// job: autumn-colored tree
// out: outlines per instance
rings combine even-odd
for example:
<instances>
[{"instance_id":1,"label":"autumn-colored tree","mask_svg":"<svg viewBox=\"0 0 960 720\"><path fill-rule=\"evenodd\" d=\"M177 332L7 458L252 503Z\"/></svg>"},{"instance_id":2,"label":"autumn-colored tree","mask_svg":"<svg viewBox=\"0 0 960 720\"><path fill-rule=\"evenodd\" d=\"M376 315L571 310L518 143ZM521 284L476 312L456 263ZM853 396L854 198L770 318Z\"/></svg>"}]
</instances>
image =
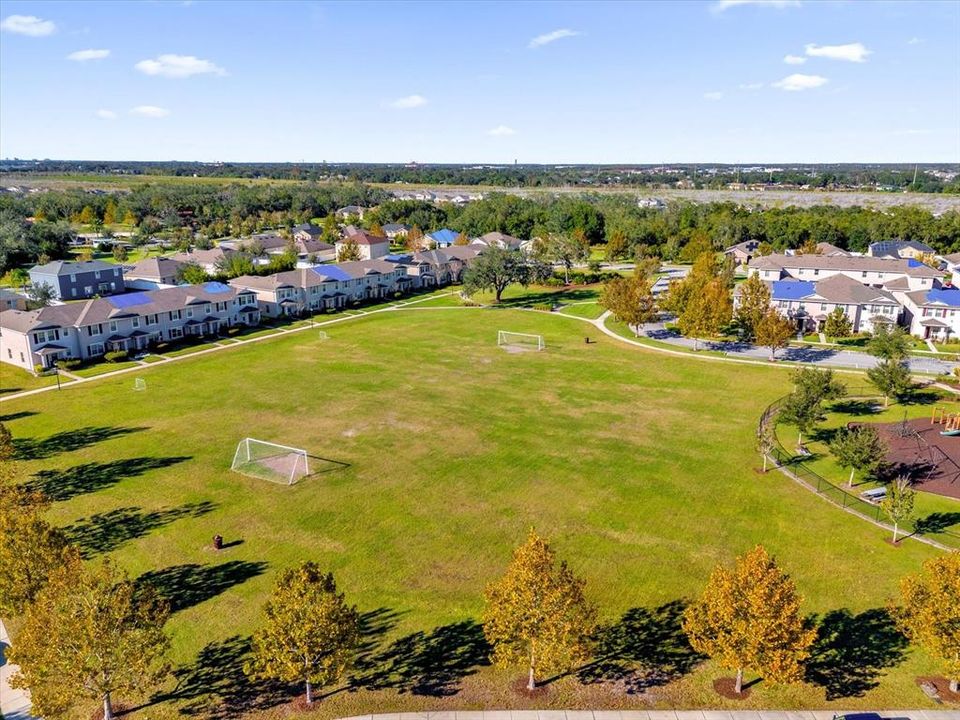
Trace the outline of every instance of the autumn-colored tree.
<instances>
[{"instance_id":1,"label":"autumn-colored tree","mask_svg":"<svg viewBox=\"0 0 960 720\"><path fill-rule=\"evenodd\" d=\"M78 222L84 225L91 225L97 217L95 212L91 206L87 205L83 207L83 208L78 217Z\"/></svg>"},{"instance_id":2,"label":"autumn-colored tree","mask_svg":"<svg viewBox=\"0 0 960 720\"><path fill-rule=\"evenodd\" d=\"M337 255L338 262L357 261L362 258L359 245L352 235L347 235L339 244Z\"/></svg>"},{"instance_id":3,"label":"autumn-colored tree","mask_svg":"<svg viewBox=\"0 0 960 720\"><path fill-rule=\"evenodd\" d=\"M513 559L504 576L488 586L485 593L484 634L493 648L492 662L501 667L524 667L528 674L527 689L533 691L541 674L565 671L589 657L589 638L595 626L595 609L584 597L584 581L576 577L563 560L557 565L555 554L544 539L531 529L526 542L514 551Z\"/></svg>"},{"instance_id":4,"label":"autumn-colored tree","mask_svg":"<svg viewBox=\"0 0 960 720\"><path fill-rule=\"evenodd\" d=\"M649 279L637 276L629 278L623 277L615 278L607 282L602 288L599 303L604 308L610 311L616 319L626 324L639 336L640 326L645 323L652 322L657 316L657 310Z\"/></svg>"},{"instance_id":5,"label":"autumn-colored tree","mask_svg":"<svg viewBox=\"0 0 960 720\"><path fill-rule=\"evenodd\" d=\"M827 315L823 330L825 335L829 338L842 338L849 337L852 332L852 325L843 308L837 307Z\"/></svg>"},{"instance_id":6,"label":"autumn-colored tree","mask_svg":"<svg viewBox=\"0 0 960 720\"><path fill-rule=\"evenodd\" d=\"M656 280L656 275L660 272L661 266L661 262L659 258L653 256L645 255L637 258L635 262L634 271L634 276L648 280L651 284Z\"/></svg>"},{"instance_id":7,"label":"autumn-colored tree","mask_svg":"<svg viewBox=\"0 0 960 720\"><path fill-rule=\"evenodd\" d=\"M678 319L678 325L682 334L694 338L694 348L699 350L698 343L700 338L715 336L732 320L732 304L730 293L724 283L719 278L715 278L704 286L702 290L691 298L685 310Z\"/></svg>"},{"instance_id":8,"label":"autumn-colored tree","mask_svg":"<svg viewBox=\"0 0 960 720\"><path fill-rule=\"evenodd\" d=\"M386 237L385 232L382 227L379 223L373 222L368 229L368 233L373 236L378 237Z\"/></svg>"},{"instance_id":9,"label":"autumn-colored tree","mask_svg":"<svg viewBox=\"0 0 960 720\"><path fill-rule=\"evenodd\" d=\"M900 584L901 604L890 609L898 626L907 636L939 661L954 693L960 691L960 551L954 551L925 561L921 572L904 578Z\"/></svg>"},{"instance_id":10,"label":"autumn-colored tree","mask_svg":"<svg viewBox=\"0 0 960 720\"><path fill-rule=\"evenodd\" d=\"M758 257L771 255L776 251L772 244L767 241L761 241L758 245L755 253Z\"/></svg>"},{"instance_id":11,"label":"autumn-colored tree","mask_svg":"<svg viewBox=\"0 0 960 720\"><path fill-rule=\"evenodd\" d=\"M117 206L114 200L111 198L106 201L103 217L103 221L104 225L112 225L116 223L117 210Z\"/></svg>"},{"instance_id":12,"label":"autumn-colored tree","mask_svg":"<svg viewBox=\"0 0 960 720\"><path fill-rule=\"evenodd\" d=\"M820 250L817 241L811 237L806 239L802 245L798 249L798 253L801 255L816 255L820 254Z\"/></svg>"},{"instance_id":13,"label":"autumn-colored tree","mask_svg":"<svg viewBox=\"0 0 960 720\"><path fill-rule=\"evenodd\" d=\"M738 559L732 570L719 565L713 572L701 597L684 612L683 627L694 649L711 657L724 668L736 671L735 692L741 693L744 669L754 669L767 680L780 683L799 682L802 677L802 663L809 655L809 649L816 637L816 630L806 626L800 610L800 601L793 581L779 569L775 561L762 546L758 546Z\"/></svg>"},{"instance_id":14,"label":"autumn-colored tree","mask_svg":"<svg viewBox=\"0 0 960 720\"><path fill-rule=\"evenodd\" d=\"M131 210L127 210L125 213L122 221L124 225L134 226L138 223L137 218Z\"/></svg>"},{"instance_id":15,"label":"autumn-colored tree","mask_svg":"<svg viewBox=\"0 0 960 720\"><path fill-rule=\"evenodd\" d=\"M12 460L15 454L16 450L12 435L4 423L0 422L0 463Z\"/></svg>"},{"instance_id":16,"label":"autumn-colored tree","mask_svg":"<svg viewBox=\"0 0 960 720\"><path fill-rule=\"evenodd\" d=\"M622 259L627 256L628 248L628 239L626 234L622 229L616 228L607 237L607 241L605 251L606 259L610 262Z\"/></svg>"},{"instance_id":17,"label":"autumn-colored tree","mask_svg":"<svg viewBox=\"0 0 960 720\"><path fill-rule=\"evenodd\" d=\"M906 477L901 477L890 484L886 497L879 504L894 525L892 542L897 544L899 524L907 521L912 517L914 509L915 493L912 489L910 479Z\"/></svg>"},{"instance_id":18,"label":"autumn-colored tree","mask_svg":"<svg viewBox=\"0 0 960 720\"><path fill-rule=\"evenodd\" d=\"M734 313L734 318L742 337L746 339L752 339L756 337L756 330L761 321L770 309L771 293L769 288L760 278L758 274L751 274L739 287L737 307Z\"/></svg>"},{"instance_id":19,"label":"autumn-colored tree","mask_svg":"<svg viewBox=\"0 0 960 720\"><path fill-rule=\"evenodd\" d=\"M693 298L700 294L709 282L721 276L714 252L708 252L700 255L695 261L689 273L682 278L671 282L662 300L662 308L679 316L683 314Z\"/></svg>"},{"instance_id":20,"label":"autumn-colored tree","mask_svg":"<svg viewBox=\"0 0 960 720\"><path fill-rule=\"evenodd\" d=\"M137 586L115 565L107 561L88 567L76 558L57 568L27 610L15 646L9 650L10 660L20 666L20 672L14 676L11 686L30 689L35 712L46 718L62 717L71 713L79 701L102 703L104 720L112 720L115 695L140 695L152 690L168 676L169 666L166 657L170 642L163 629L168 613L149 586Z\"/></svg>"},{"instance_id":21,"label":"autumn-colored tree","mask_svg":"<svg viewBox=\"0 0 960 720\"><path fill-rule=\"evenodd\" d=\"M120 244L114 244L112 251L113 258L117 262L125 262L128 258L128 253L126 247Z\"/></svg>"},{"instance_id":22,"label":"autumn-colored tree","mask_svg":"<svg viewBox=\"0 0 960 720\"><path fill-rule=\"evenodd\" d=\"M356 608L347 604L343 593L338 591L332 574L322 572L315 563L309 562L282 572L265 608L265 620L261 628L254 634L252 658L245 668L246 672L254 677L304 683L307 703L313 704L313 687L322 687L339 681L349 668L355 656L359 640L359 616Z\"/></svg>"},{"instance_id":23,"label":"autumn-colored tree","mask_svg":"<svg viewBox=\"0 0 960 720\"><path fill-rule=\"evenodd\" d=\"M406 235L405 240L405 245L407 249L415 252L420 250L423 242L423 232L417 225L413 225Z\"/></svg>"},{"instance_id":24,"label":"autumn-colored tree","mask_svg":"<svg viewBox=\"0 0 960 720\"><path fill-rule=\"evenodd\" d=\"M770 360L776 360L776 351L787 346L789 340L796 332L794 324L774 309L769 307L754 327L754 337L757 344L770 349Z\"/></svg>"},{"instance_id":25,"label":"autumn-colored tree","mask_svg":"<svg viewBox=\"0 0 960 720\"><path fill-rule=\"evenodd\" d=\"M854 474L857 470L864 472L873 472L881 465L887 453L887 448L874 428L866 425L853 428L840 427L830 444L830 449L836 459L839 466L845 468L850 468L850 474L848 480L848 486L853 487Z\"/></svg>"},{"instance_id":26,"label":"autumn-colored tree","mask_svg":"<svg viewBox=\"0 0 960 720\"><path fill-rule=\"evenodd\" d=\"M470 244L470 238L466 232L460 232L456 237L453 243L454 246L466 246Z\"/></svg>"}]
</instances>

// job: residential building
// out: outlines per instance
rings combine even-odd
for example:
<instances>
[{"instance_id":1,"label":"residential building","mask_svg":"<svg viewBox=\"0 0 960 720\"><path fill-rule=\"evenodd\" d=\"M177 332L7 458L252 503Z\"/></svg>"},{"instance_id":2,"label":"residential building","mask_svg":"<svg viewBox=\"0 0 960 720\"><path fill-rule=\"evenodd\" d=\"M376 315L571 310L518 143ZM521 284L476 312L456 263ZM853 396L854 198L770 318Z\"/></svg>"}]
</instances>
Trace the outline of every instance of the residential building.
<instances>
[{"instance_id":1,"label":"residential building","mask_svg":"<svg viewBox=\"0 0 960 720\"><path fill-rule=\"evenodd\" d=\"M412 226L400 223L390 223L383 225L383 229L386 236L392 240L399 238L397 237L405 236L410 230Z\"/></svg>"},{"instance_id":2,"label":"residential building","mask_svg":"<svg viewBox=\"0 0 960 720\"><path fill-rule=\"evenodd\" d=\"M174 341L191 336L215 336L227 327L259 324L260 315L255 294L217 282L199 284L119 295L48 307L32 311L9 310L0 314L0 360L32 371L37 366L49 368L60 358L93 359L111 351L134 352L147 349L156 343Z\"/></svg>"},{"instance_id":3,"label":"residential building","mask_svg":"<svg viewBox=\"0 0 960 720\"><path fill-rule=\"evenodd\" d=\"M230 257L238 253L236 250L220 245L209 250L193 249L185 253L178 253L172 256L172 259L181 263L195 263L205 270L208 274L213 275L219 271L219 266L223 263Z\"/></svg>"},{"instance_id":4,"label":"residential building","mask_svg":"<svg viewBox=\"0 0 960 720\"><path fill-rule=\"evenodd\" d=\"M121 267L96 260L74 262L58 260L35 266L29 270L30 284L38 285L45 283L52 287L55 299L68 300L82 299L124 292L124 285Z\"/></svg>"},{"instance_id":5,"label":"residential building","mask_svg":"<svg viewBox=\"0 0 960 720\"><path fill-rule=\"evenodd\" d=\"M374 236L362 231L357 230L353 233L340 240L336 244L336 252L338 256L345 244L348 240L356 243L359 248L361 260L371 260L386 256L389 252L389 238Z\"/></svg>"},{"instance_id":6,"label":"residential building","mask_svg":"<svg viewBox=\"0 0 960 720\"><path fill-rule=\"evenodd\" d=\"M348 205L336 210L336 217L343 219L351 216L355 216L362 220L366 211L366 208L354 205Z\"/></svg>"},{"instance_id":7,"label":"residential building","mask_svg":"<svg viewBox=\"0 0 960 720\"><path fill-rule=\"evenodd\" d=\"M729 247L724 250L724 254L728 257L732 258L736 265L747 265L754 256L759 245L759 240L747 240Z\"/></svg>"},{"instance_id":8,"label":"residential building","mask_svg":"<svg viewBox=\"0 0 960 720\"><path fill-rule=\"evenodd\" d=\"M336 250L335 246L317 239L304 239L301 237L294 240L296 253L298 257L298 265L311 266L319 262L327 262L336 260Z\"/></svg>"},{"instance_id":9,"label":"residential building","mask_svg":"<svg viewBox=\"0 0 960 720\"><path fill-rule=\"evenodd\" d=\"M178 285L178 276L185 263L166 257L144 259L132 267L124 269L123 273L125 285L128 289L150 290Z\"/></svg>"},{"instance_id":10,"label":"residential building","mask_svg":"<svg viewBox=\"0 0 960 720\"><path fill-rule=\"evenodd\" d=\"M0 312L11 309L26 310L27 306L27 298L20 294L5 288L0 288Z\"/></svg>"},{"instance_id":11,"label":"residential building","mask_svg":"<svg viewBox=\"0 0 960 720\"><path fill-rule=\"evenodd\" d=\"M471 241L472 243L490 247L498 247L502 249L513 250L519 250L524 245L524 241L506 234L496 231L485 234Z\"/></svg>"},{"instance_id":12,"label":"residential building","mask_svg":"<svg viewBox=\"0 0 960 720\"><path fill-rule=\"evenodd\" d=\"M427 248L444 248L452 246L460 235L458 232L447 228L443 228L427 234L424 238Z\"/></svg>"},{"instance_id":13,"label":"residential building","mask_svg":"<svg viewBox=\"0 0 960 720\"><path fill-rule=\"evenodd\" d=\"M904 293L903 298L911 334L922 338L940 342L948 340L952 336L960 336L960 289L953 286Z\"/></svg>"},{"instance_id":14,"label":"residential building","mask_svg":"<svg viewBox=\"0 0 960 720\"><path fill-rule=\"evenodd\" d=\"M793 255L774 254L753 258L749 264L750 273L759 275L761 279L770 282L786 279L817 281L838 274L843 274L863 284L882 288L892 292L925 289L930 289L939 286L943 273L912 259L894 259L858 256L828 255Z\"/></svg>"},{"instance_id":15,"label":"residential building","mask_svg":"<svg viewBox=\"0 0 960 720\"><path fill-rule=\"evenodd\" d=\"M867 254L872 257L878 257L900 259L919 259L925 256L932 256L936 252L933 248L917 241L890 240L873 243L869 245Z\"/></svg>"},{"instance_id":16,"label":"residential building","mask_svg":"<svg viewBox=\"0 0 960 720\"><path fill-rule=\"evenodd\" d=\"M292 235L295 240L302 241L312 241L319 240L323 233L323 229L311 223L298 224L292 228Z\"/></svg>"}]
</instances>

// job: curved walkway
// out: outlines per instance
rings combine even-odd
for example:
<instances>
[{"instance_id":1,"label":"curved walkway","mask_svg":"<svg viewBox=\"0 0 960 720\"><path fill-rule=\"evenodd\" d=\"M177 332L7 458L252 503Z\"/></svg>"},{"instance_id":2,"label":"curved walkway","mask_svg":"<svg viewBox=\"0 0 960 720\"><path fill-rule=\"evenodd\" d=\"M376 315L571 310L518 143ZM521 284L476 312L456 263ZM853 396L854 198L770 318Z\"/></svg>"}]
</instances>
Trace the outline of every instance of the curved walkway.
<instances>
[{"instance_id":1,"label":"curved walkway","mask_svg":"<svg viewBox=\"0 0 960 720\"><path fill-rule=\"evenodd\" d=\"M31 713L31 704L29 694L22 690L14 689L9 686L9 678L18 671L18 667L7 662L5 656L5 649L10 646L10 639L1 620L0 623L0 716L5 720L35 720Z\"/></svg>"}]
</instances>

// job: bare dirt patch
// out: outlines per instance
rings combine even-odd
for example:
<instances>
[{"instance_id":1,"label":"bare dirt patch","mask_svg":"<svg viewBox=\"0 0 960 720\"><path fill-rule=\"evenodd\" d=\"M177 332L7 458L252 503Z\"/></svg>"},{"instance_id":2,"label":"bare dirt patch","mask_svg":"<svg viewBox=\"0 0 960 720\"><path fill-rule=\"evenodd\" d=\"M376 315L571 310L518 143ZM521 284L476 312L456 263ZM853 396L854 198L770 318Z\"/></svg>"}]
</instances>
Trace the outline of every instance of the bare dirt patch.
<instances>
[{"instance_id":1,"label":"bare dirt patch","mask_svg":"<svg viewBox=\"0 0 960 720\"><path fill-rule=\"evenodd\" d=\"M941 676L924 676L915 678L916 685L923 691L923 686L926 685L935 688L937 696L941 701L946 702L960 704L960 693L952 692L949 688L949 681L945 678Z\"/></svg>"},{"instance_id":2,"label":"bare dirt patch","mask_svg":"<svg viewBox=\"0 0 960 720\"><path fill-rule=\"evenodd\" d=\"M726 677L717 679L713 683L713 688L718 694L727 699L734 700L746 700L751 695L751 690L744 685L739 694L735 692L736 683L735 678Z\"/></svg>"}]
</instances>

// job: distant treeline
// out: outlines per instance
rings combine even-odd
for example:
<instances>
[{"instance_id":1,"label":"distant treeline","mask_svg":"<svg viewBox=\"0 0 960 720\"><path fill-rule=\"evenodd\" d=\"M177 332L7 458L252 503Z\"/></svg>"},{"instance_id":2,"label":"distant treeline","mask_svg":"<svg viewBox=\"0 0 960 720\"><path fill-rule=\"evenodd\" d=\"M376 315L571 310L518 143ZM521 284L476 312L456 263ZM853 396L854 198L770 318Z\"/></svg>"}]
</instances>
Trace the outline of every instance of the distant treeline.
<instances>
[{"instance_id":1,"label":"distant treeline","mask_svg":"<svg viewBox=\"0 0 960 720\"><path fill-rule=\"evenodd\" d=\"M612 186L659 188L681 186L702 189L723 189L730 183L771 184L790 188L805 186L828 189L844 188L960 193L960 181L956 164L893 165L889 164L835 164L785 165L769 170L754 166L674 164L664 165L491 165L303 163L104 162L90 161L8 161L0 162L0 171L7 173L74 173L182 176L253 179L336 180L351 182L507 187Z\"/></svg>"},{"instance_id":2,"label":"distant treeline","mask_svg":"<svg viewBox=\"0 0 960 720\"><path fill-rule=\"evenodd\" d=\"M796 248L810 242L828 242L846 249L863 252L871 242L895 239L922 241L942 253L960 251L960 211L951 211L938 216L918 207L904 206L880 210L827 206L775 208L745 207L731 202L698 204L677 201L662 208L639 207L630 196L597 193L526 198L497 192L461 207L453 204L391 199L384 191L361 184L243 185L198 184L144 184L123 192L96 194L78 190L0 195L0 270L36 260L41 254L54 258L65 256L72 227L130 227L136 243L159 234L185 242L197 236L208 239L243 235L269 228L282 228L324 218L346 204L377 208L363 216L363 226L405 223L426 232L446 227L475 237L496 230L524 239L560 233L580 234L591 246L606 245L611 259L655 254L666 260L687 259L683 250L695 240L697 250L707 243L718 250L748 239L768 242L776 249Z\"/></svg>"}]
</instances>

